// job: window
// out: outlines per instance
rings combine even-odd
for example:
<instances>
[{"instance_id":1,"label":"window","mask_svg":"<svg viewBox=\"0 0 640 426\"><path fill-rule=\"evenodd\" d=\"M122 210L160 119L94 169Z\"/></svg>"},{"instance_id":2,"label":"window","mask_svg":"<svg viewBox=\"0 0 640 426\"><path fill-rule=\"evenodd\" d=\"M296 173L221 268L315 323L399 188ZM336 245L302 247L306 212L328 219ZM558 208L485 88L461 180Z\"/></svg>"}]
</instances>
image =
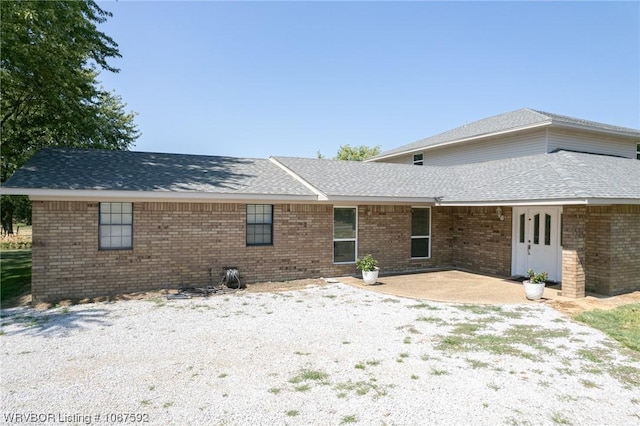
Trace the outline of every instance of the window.
<instances>
[{"instance_id":1,"label":"window","mask_svg":"<svg viewBox=\"0 0 640 426\"><path fill-rule=\"evenodd\" d=\"M246 246L273 245L273 205L247 205L246 223Z\"/></svg>"},{"instance_id":2,"label":"window","mask_svg":"<svg viewBox=\"0 0 640 426\"><path fill-rule=\"evenodd\" d=\"M357 208L353 207L338 207L334 209L334 230L333 234L334 254L334 263L352 263L356 261L357 238Z\"/></svg>"},{"instance_id":3,"label":"window","mask_svg":"<svg viewBox=\"0 0 640 426\"><path fill-rule=\"evenodd\" d=\"M420 154L414 154L413 157L413 165L423 165L423 153L418 153Z\"/></svg>"},{"instance_id":4,"label":"window","mask_svg":"<svg viewBox=\"0 0 640 426\"><path fill-rule=\"evenodd\" d=\"M411 258L430 258L430 208L412 208L412 219L411 254Z\"/></svg>"},{"instance_id":5,"label":"window","mask_svg":"<svg viewBox=\"0 0 640 426\"><path fill-rule=\"evenodd\" d=\"M132 249L132 235L133 207L133 203L100 203L99 208L99 248L104 250L127 249Z\"/></svg>"},{"instance_id":6,"label":"window","mask_svg":"<svg viewBox=\"0 0 640 426\"><path fill-rule=\"evenodd\" d=\"M640 143L637 143L636 146L636 155L638 160L640 160Z\"/></svg>"}]
</instances>

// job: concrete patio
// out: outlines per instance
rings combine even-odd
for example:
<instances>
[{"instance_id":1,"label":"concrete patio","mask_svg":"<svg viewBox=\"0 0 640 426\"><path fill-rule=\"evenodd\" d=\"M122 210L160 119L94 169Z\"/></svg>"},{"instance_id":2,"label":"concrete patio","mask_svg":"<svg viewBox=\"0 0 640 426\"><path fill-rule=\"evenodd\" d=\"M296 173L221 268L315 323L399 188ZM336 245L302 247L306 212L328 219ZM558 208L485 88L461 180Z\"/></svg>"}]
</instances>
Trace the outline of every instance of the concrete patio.
<instances>
[{"instance_id":1,"label":"concrete patio","mask_svg":"<svg viewBox=\"0 0 640 426\"><path fill-rule=\"evenodd\" d=\"M623 304L640 302L640 292L629 293L617 296L606 296L590 293L580 300L561 296L560 284L546 287L542 299L538 301L531 301L526 299L521 282L508 279L487 276L455 270L448 270L404 275L380 276L377 283L373 285L364 285L361 278L349 276L335 278L340 282L357 287L363 288L381 293L405 297L435 301L458 303L494 304L546 303L559 304L587 308L609 309Z\"/></svg>"}]
</instances>

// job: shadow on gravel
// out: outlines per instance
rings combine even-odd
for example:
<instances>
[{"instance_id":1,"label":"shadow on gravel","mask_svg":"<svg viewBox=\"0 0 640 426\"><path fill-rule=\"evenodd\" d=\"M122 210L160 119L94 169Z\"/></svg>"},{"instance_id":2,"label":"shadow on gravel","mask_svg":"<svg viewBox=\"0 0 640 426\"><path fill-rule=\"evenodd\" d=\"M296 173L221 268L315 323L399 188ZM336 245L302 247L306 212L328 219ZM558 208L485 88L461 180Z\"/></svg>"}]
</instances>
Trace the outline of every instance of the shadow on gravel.
<instances>
[{"instance_id":1,"label":"shadow on gravel","mask_svg":"<svg viewBox=\"0 0 640 426\"><path fill-rule=\"evenodd\" d=\"M112 322L105 320L109 312L103 309L77 309L69 310L65 308L47 311L39 311L29 308L15 308L11 309L3 310L1 316L2 334L7 336L14 335L25 335L51 337L63 337L67 335L72 331L99 327L110 326Z\"/></svg>"}]
</instances>

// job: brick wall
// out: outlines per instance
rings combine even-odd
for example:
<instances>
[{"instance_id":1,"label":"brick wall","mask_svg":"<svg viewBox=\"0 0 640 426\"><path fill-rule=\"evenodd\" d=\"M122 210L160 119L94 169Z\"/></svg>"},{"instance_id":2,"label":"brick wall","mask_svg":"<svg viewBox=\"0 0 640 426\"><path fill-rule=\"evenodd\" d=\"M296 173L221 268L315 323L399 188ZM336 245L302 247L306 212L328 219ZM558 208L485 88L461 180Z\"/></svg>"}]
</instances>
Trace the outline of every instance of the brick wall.
<instances>
[{"instance_id":1,"label":"brick wall","mask_svg":"<svg viewBox=\"0 0 640 426\"><path fill-rule=\"evenodd\" d=\"M586 206L564 206L563 211L563 221L562 238L563 242L562 251L562 295L567 297L580 298L585 296L586 280L586 266L585 255L586 233Z\"/></svg>"},{"instance_id":2,"label":"brick wall","mask_svg":"<svg viewBox=\"0 0 640 426\"><path fill-rule=\"evenodd\" d=\"M586 208L585 240L586 286L587 291L593 291L598 293L611 295L640 289L640 263L638 259L640 255L640 206L628 205L617 205L615 206L590 206Z\"/></svg>"},{"instance_id":3,"label":"brick wall","mask_svg":"<svg viewBox=\"0 0 640 426\"><path fill-rule=\"evenodd\" d=\"M209 271L211 267L217 281L224 266L237 266L245 282L267 281L356 274L355 265L333 265L333 205L278 204L274 206L274 245L247 247L245 233L246 208L243 204L172 203L134 203L134 241L132 250L98 251L98 202L33 201L33 261L32 292L36 301L90 297L185 285L204 285L209 283ZM409 206L360 205L359 211L358 257L371 252L379 261L383 272L400 272L453 267L494 275L509 276L511 271L511 208L503 207L504 221L498 220L494 207L435 207L431 209L431 259L410 259L411 210ZM611 294L640 289L640 243L640 206L587 207L583 206L564 206L564 214L562 266L564 295L581 298L586 288L600 293Z\"/></svg>"},{"instance_id":4,"label":"brick wall","mask_svg":"<svg viewBox=\"0 0 640 426\"><path fill-rule=\"evenodd\" d=\"M452 237L452 262L455 267L492 275L511 276L512 236L512 207L502 207L505 218L502 222L497 216L495 207L449 207L443 213L449 215L451 219Z\"/></svg>"},{"instance_id":5,"label":"brick wall","mask_svg":"<svg viewBox=\"0 0 640 426\"><path fill-rule=\"evenodd\" d=\"M359 236L358 245L358 257L363 256L368 253L378 260L383 272L399 272L451 267L451 243L450 218L443 208L431 208L431 259L411 259L411 206L371 206L367 205L358 207Z\"/></svg>"},{"instance_id":6,"label":"brick wall","mask_svg":"<svg viewBox=\"0 0 640 426\"><path fill-rule=\"evenodd\" d=\"M134 203L133 250L98 250L98 202L67 202L33 201L33 266L32 289L34 300L41 301L91 297L162 288L174 288L184 285L205 285L209 283L209 272L212 267L216 283L225 265L238 267L244 282L282 280L326 276L337 276L356 273L355 265L333 265L333 205L280 204L274 205L274 246L246 246L245 228L246 208L244 204L180 203ZM401 271L450 266L451 255L448 216L433 208L432 215L432 260L410 260L411 208L404 206L359 206L359 256L370 253L378 257L384 272Z\"/></svg>"},{"instance_id":7,"label":"brick wall","mask_svg":"<svg viewBox=\"0 0 640 426\"><path fill-rule=\"evenodd\" d=\"M583 297L586 291L612 295L636 290L640 290L640 264L637 260L640 255L640 206L632 205L618 205L614 206L565 206L563 214L563 265L562 294L572 297Z\"/></svg>"}]
</instances>

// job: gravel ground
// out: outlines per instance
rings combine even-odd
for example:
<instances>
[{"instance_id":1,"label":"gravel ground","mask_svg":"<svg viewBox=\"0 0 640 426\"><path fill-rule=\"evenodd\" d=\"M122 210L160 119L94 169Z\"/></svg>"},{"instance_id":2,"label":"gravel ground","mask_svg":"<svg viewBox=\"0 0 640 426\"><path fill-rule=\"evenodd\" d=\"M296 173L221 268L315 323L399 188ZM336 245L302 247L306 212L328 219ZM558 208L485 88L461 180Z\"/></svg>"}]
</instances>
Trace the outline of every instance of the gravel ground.
<instances>
[{"instance_id":1,"label":"gravel ground","mask_svg":"<svg viewBox=\"0 0 640 426\"><path fill-rule=\"evenodd\" d=\"M640 357L599 332L571 320L546 305L483 306L425 302L378 294L338 283L276 293L238 293L202 299L178 300L153 299L78 305L42 310L22 307L2 310L2 422L20 424L114 424L126 423L239 425L306 424L519 424L640 425Z\"/></svg>"}]
</instances>

